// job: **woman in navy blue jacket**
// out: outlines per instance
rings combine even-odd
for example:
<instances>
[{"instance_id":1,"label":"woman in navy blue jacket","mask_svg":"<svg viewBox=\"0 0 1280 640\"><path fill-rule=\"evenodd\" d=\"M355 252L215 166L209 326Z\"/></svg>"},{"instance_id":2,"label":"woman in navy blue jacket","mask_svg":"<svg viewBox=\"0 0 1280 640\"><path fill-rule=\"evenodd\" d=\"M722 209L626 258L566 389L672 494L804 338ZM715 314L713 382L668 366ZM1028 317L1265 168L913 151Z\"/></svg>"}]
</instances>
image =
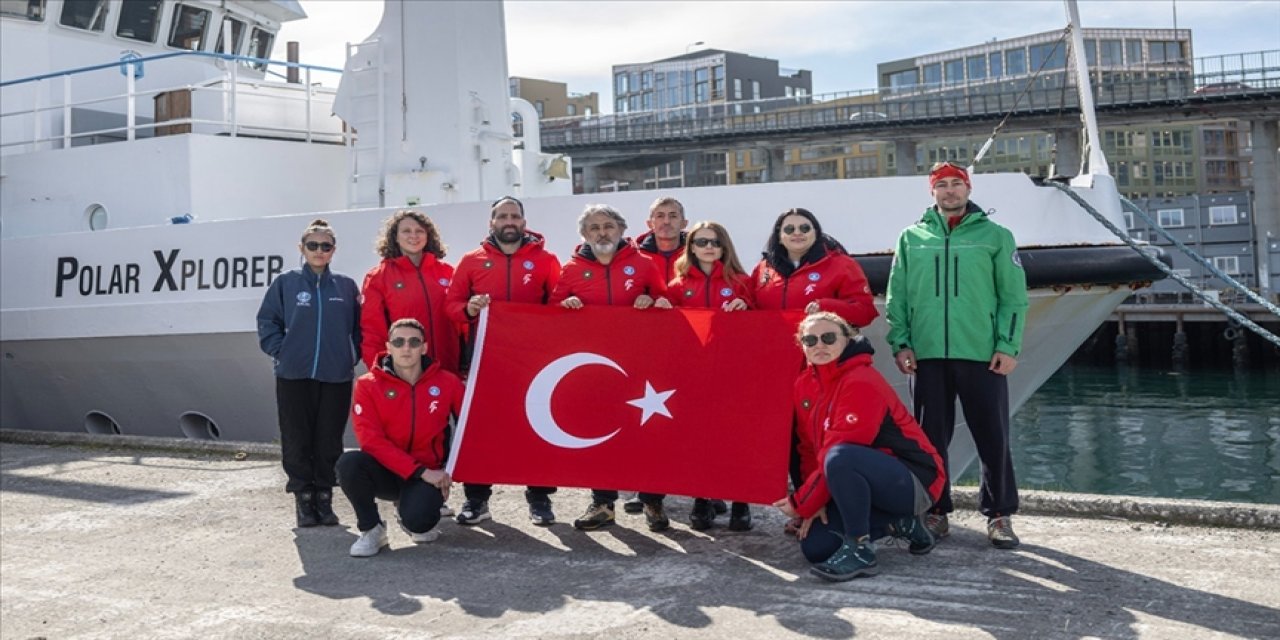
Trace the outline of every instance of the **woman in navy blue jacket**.
<instances>
[{"instance_id":1,"label":"woman in navy blue jacket","mask_svg":"<svg viewBox=\"0 0 1280 640\"><path fill-rule=\"evenodd\" d=\"M359 287L352 279L328 269L336 248L336 235L325 220L317 219L305 229L299 247L304 267L280 275L271 283L257 314L258 337L262 350L274 359L283 466L287 477L286 491L295 495L297 526L336 525L339 521L332 509L332 492L336 482L335 463L343 451L343 438L352 395L352 382L361 344L360 329Z\"/></svg>"}]
</instances>

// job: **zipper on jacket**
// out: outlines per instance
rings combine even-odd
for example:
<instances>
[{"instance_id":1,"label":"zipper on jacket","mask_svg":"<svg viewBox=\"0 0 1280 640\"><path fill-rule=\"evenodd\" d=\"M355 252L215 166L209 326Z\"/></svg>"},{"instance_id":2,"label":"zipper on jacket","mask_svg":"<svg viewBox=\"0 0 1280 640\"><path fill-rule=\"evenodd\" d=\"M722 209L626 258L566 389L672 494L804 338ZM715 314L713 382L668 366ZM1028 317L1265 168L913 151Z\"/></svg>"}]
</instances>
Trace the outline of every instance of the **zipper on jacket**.
<instances>
[{"instance_id":1,"label":"zipper on jacket","mask_svg":"<svg viewBox=\"0 0 1280 640\"><path fill-rule=\"evenodd\" d=\"M411 407L410 436L406 447L406 451L412 454L413 448L413 444L416 434L416 425L417 427L416 415L417 383L410 385Z\"/></svg>"},{"instance_id":2,"label":"zipper on jacket","mask_svg":"<svg viewBox=\"0 0 1280 640\"><path fill-rule=\"evenodd\" d=\"M426 337L433 353L438 347L434 341L435 336L434 327L434 319L433 306L431 302L429 293L420 266L416 266L416 271L424 297L427 309L428 329L428 334Z\"/></svg>"},{"instance_id":3,"label":"zipper on jacket","mask_svg":"<svg viewBox=\"0 0 1280 640\"><path fill-rule=\"evenodd\" d=\"M317 278L315 299L317 308L316 339L313 360L313 369L310 377L315 380L318 370L318 364L320 352L322 330L323 312L323 299L321 293L321 280L319 276Z\"/></svg>"},{"instance_id":4,"label":"zipper on jacket","mask_svg":"<svg viewBox=\"0 0 1280 640\"><path fill-rule=\"evenodd\" d=\"M506 255L507 263L507 300L509 303L512 299L512 263L513 255Z\"/></svg>"},{"instance_id":5,"label":"zipper on jacket","mask_svg":"<svg viewBox=\"0 0 1280 640\"><path fill-rule=\"evenodd\" d=\"M612 262L608 265L604 265L606 281L607 301L607 305L612 305L612 289L611 278Z\"/></svg>"},{"instance_id":6,"label":"zipper on jacket","mask_svg":"<svg viewBox=\"0 0 1280 640\"><path fill-rule=\"evenodd\" d=\"M950 295L946 295L947 291L946 283L948 278L950 251L950 232L948 231L944 239L944 248L943 265L944 273L943 284L944 299L943 297L944 307L943 334L944 340L944 347L943 358L950 358L949 347L949 301Z\"/></svg>"},{"instance_id":7,"label":"zipper on jacket","mask_svg":"<svg viewBox=\"0 0 1280 640\"><path fill-rule=\"evenodd\" d=\"M711 297L712 282L710 276L707 276L705 280L704 287L706 306L707 308L711 308L712 304L712 295ZM694 268L698 268L695 264Z\"/></svg>"},{"instance_id":8,"label":"zipper on jacket","mask_svg":"<svg viewBox=\"0 0 1280 640\"><path fill-rule=\"evenodd\" d=\"M782 301L780 308L783 309L787 309L788 308L786 303L789 284L790 280L790 276L783 276Z\"/></svg>"}]
</instances>

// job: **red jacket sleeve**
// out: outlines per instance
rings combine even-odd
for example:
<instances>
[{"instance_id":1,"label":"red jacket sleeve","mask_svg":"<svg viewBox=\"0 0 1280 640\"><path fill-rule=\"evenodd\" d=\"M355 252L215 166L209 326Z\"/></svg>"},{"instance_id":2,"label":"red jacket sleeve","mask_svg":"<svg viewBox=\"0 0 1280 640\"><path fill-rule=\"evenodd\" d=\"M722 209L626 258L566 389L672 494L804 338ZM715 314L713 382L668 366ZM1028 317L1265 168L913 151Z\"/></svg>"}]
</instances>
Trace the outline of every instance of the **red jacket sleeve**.
<instances>
[{"instance_id":1,"label":"red jacket sleeve","mask_svg":"<svg viewBox=\"0 0 1280 640\"><path fill-rule=\"evenodd\" d=\"M571 286L574 279L574 264L571 260L564 265L559 274L555 285L551 290L551 294L548 300L548 305L558 305L572 295Z\"/></svg>"},{"instance_id":2,"label":"red jacket sleeve","mask_svg":"<svg viewBox=\"0 0 1280 640\"><path fill-rule=\"evenodd\" d=\"M663 268L657 260L649 259L648 262L652 268L649 275L647 287L648 295L656 300L659 298L666 298L668 294L667 282Z\"/></svg>"},{"instance_id":3,"label":"red jacket sleeve","mask_svg":"<svg viewBox=\"0 0 1280 640\"><path fill-rule=\"evenodd\" d=\"M546 277L544 285L545 295L544 297L548 305L560 280L562 271L560 262L556 256L549 252L545 252L545 258L544 269L546 269Z\"/></svg>"},{"instance_id":4,"label":"red jacket sleeve","mask_svg":"<svg viewBox=\"0 0 1280 640\"><path fill-rule=\"evenodd\" d=\"M804 484L793 493L792 502L798 513L803 517L811 517L831 499L824 470L820 461L824 459L830 447L837 444L872 445L879 432L880 426L889 408L875 386L866 382L853 381L844 383L837 391L837 397L824 421L823 443L813 445L818 454L811 456ZM806 470L804 445L807 431L802 429L799 434L802 471Z\"/></svg>"},{"instance_id":5,"label":"red jacket sleeve","mask_svg":"<svg viewBox=\"0 0 1280 640\"><path fill-rule=\"evenodd\" d=\"M375 366L373 360L383 348L389 327L387 316L384 291L381 276L381 265L376 265L366 274L362 287L361 317L360 322L362 339L361 356L368 369L372 370Z\"/></svg>"},{"instance_id":6,"label":"red jacket sleeve","mask_svg":"<svg viewBox=\"0 0 1280 640\"><path fill-rule=\"evenodd\" d=\"M419 465L413 457L390 440L386 435L385 420L379 413L377 400L379 393L373 378L361 377L356 381L352 412L352 419L355 433L361 450L372 456L383 466L403 479L410 478Z\"/></svg>"},{"instance_id":7,"label":"red jacket sleeve","mask_svg":"<svg viewBox=\"0 0 1280 640\"><path fill-rule=\"evenodd\" d=\"M739 274L736 278L732 285L736 296L743 299L747 304L749 309L755 309L754 290L751 279L745 274Z\"/></svg>"},{"instance_id":8,"label":"red jacket sleeve","mask_svg":"<svg viewBox=\"0 0 1280 640\"><path fill-rule=\"evenodd\" d=\"M840 262L843 262L838 285L834 293L835 298L825 298L818 301L820 310L834 312L858 328L867 327L878 315L866 276L854 258L846 257Z\"/></svg>"},{"instance_id":9,"label":"red jacket sleeve","mask_svg":"<svg viewBox=\"0 0 1280 640\"><path fill-rule=\"evenodd\" d=\"M466 309L472 290L472 276L473 270L472 261L464 255L453 274L446 292L445 307L445 313L448 318L459 325L467 325L473 318L467 314Z\"/></svg>"}]
</instances>

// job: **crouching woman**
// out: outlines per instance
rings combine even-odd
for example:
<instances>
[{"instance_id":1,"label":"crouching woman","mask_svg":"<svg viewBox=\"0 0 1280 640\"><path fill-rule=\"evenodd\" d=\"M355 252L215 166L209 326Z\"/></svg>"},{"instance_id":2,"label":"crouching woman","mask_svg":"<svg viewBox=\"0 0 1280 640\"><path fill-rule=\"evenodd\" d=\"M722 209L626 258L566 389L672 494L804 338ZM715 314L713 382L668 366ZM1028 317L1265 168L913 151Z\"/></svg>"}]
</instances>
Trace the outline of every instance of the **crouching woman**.
<instances>
[{"instance_id":1,"label":"crouching woman","mask_svg":"<svg viewBox=\"0 0 1280 640\"><path fill-rule=\"evenodd\" d=\"M425 327L415 319L400 319L391 324L385 351L374 359L375 367L356 381L352 411L353 423L360 449L344 453L337 463L338 480L357 517L360 535L349 551L352 557L370 557L388 545L387 529L379 514L376 499L396 501L400 525L414 543L427 543L438 537L440 510L448 496L452 481L445 468L449 438L449 419L459 414L464 390L459 378L428 357Z\"/></svg>"},{"instance_id":2,"label":"crouching woman","mask_svg":"<svg viewBox=\"0 0 1280 640\"><path fill-rule=\"evenodd\" d=\"M935 544L920 517L938 497L945 481L942 460L920 427L882 376L873 367L871 345L847 321L832 312L815 312L800 323L798 337L808 364L796 381L793 398L803 483L793 494L774 504L786 515L804 519L797 533L803 554L812 565L811 572L827 580L842 581L878 573L874 540L889 535L907 540L911 554L927 554Z\"/></svg>"}]
</instances>

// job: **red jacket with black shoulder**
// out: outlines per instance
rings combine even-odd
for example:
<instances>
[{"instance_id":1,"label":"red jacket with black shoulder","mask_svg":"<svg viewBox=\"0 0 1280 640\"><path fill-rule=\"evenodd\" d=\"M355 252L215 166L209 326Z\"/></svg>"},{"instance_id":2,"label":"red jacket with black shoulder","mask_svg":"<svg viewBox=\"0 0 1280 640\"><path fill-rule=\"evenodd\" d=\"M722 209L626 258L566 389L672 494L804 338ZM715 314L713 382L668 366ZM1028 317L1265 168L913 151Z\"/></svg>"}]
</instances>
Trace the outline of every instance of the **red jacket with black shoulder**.
<instances>
[{"instance_id":1,"label":"red jacket with black shoulder","mask_svg":"<svg viewBox=\"0 0 1280 640\"><path fill-rule=\"evenodd\" d=\"M745 274L737 274L733 279L725 278L723 264L718 261L713 264L712 273L708 276L699 267L691 265L686 274L671 281L668 286L668 296L673 305L687 307L722 309L724 305L738 298L744 299L749 308L754 308L754 303L750 278Z\"/></svg>"},{"instance_id":2,"label":"red jacket with black shoulder","mask_svg":"<svg viewBox=\"0 0 1280 640\"><path fill-rule=\"evenodd\" d=\"M862 269L853 258L835 249L823 248L812 253L795 269L781 269L767 260L762 260L754 269L752 275L756 308L765 310L780 309L804 309L811 301L817 301L821 310L834 312L858 328L868 326L878 315L867 279Z\"/></svg>"},{"instance_id":3,"label":"red jacket with black shoulder","mask_svg":"<svg viewBox=\"0 0 1280 640\"><path fill-rule=\"evenodd\" d=\"M382 352L377 359L378 366L358 378L355 384L352 408L352 420L356 437L362 451L371 455L385 468L406 480L420 476L424 469L443 470L447 459L449 442L449 419L460 414L464 388L458 377L428 358L424 358L424 372L413 385L395 375L390 356Z\"/></svg>"},{"instance_id":4,"label":"red jacket with black shoulder","mask_svg":"<svg viewBox=\"0 0 1280 640\"><path fill-rule=\"evenodd\" d=\"M446 295L446 313L455 322L464 324L475 321L465 310L472 295L487 294L495 301L542 304L548 301L559 279L561 267L555 255L545 250L543 236L527 230L521 245L512 255L505 254L491 236L482 242L481 246L465 254L458 263Z\"/></svg>"},{"instance_id":5,"label":"red jacket with black shoulder","mask_svg":"<svg viewBox=\"0 0 1280 640\"><path fill-rule=\"evenodd\" d=\"M407 256L384 259L372 268L363 279L361 313L362 357L370 371L376 367L375 356L384 351L390 325L395 321L404 318L415 318L428 330L428 355L448 371L457 372L460 350L460 335L458 326L445 314L445 294L454 273L453 266L436 258L434 254L424 253L420 264L415 266Z\"/></svg>"},{"instance_id":6,"label":"red jacket with black shoulder","mask_svg":"<svg viewBox=\"0 0 1280 640\"><path fill-rule=\"evenodd\" d=\"M635 245L627 240L623 240L608 266L599 262L587 244L579 245L572 257L563 267L559 281L552 294L549 304L559 304L568 297L576 296L586 305L604 305L631 306L640 295L648 295L655 299L667 297L666 281L654 261L636 249Z\"/></svg>"}]
</instances>

